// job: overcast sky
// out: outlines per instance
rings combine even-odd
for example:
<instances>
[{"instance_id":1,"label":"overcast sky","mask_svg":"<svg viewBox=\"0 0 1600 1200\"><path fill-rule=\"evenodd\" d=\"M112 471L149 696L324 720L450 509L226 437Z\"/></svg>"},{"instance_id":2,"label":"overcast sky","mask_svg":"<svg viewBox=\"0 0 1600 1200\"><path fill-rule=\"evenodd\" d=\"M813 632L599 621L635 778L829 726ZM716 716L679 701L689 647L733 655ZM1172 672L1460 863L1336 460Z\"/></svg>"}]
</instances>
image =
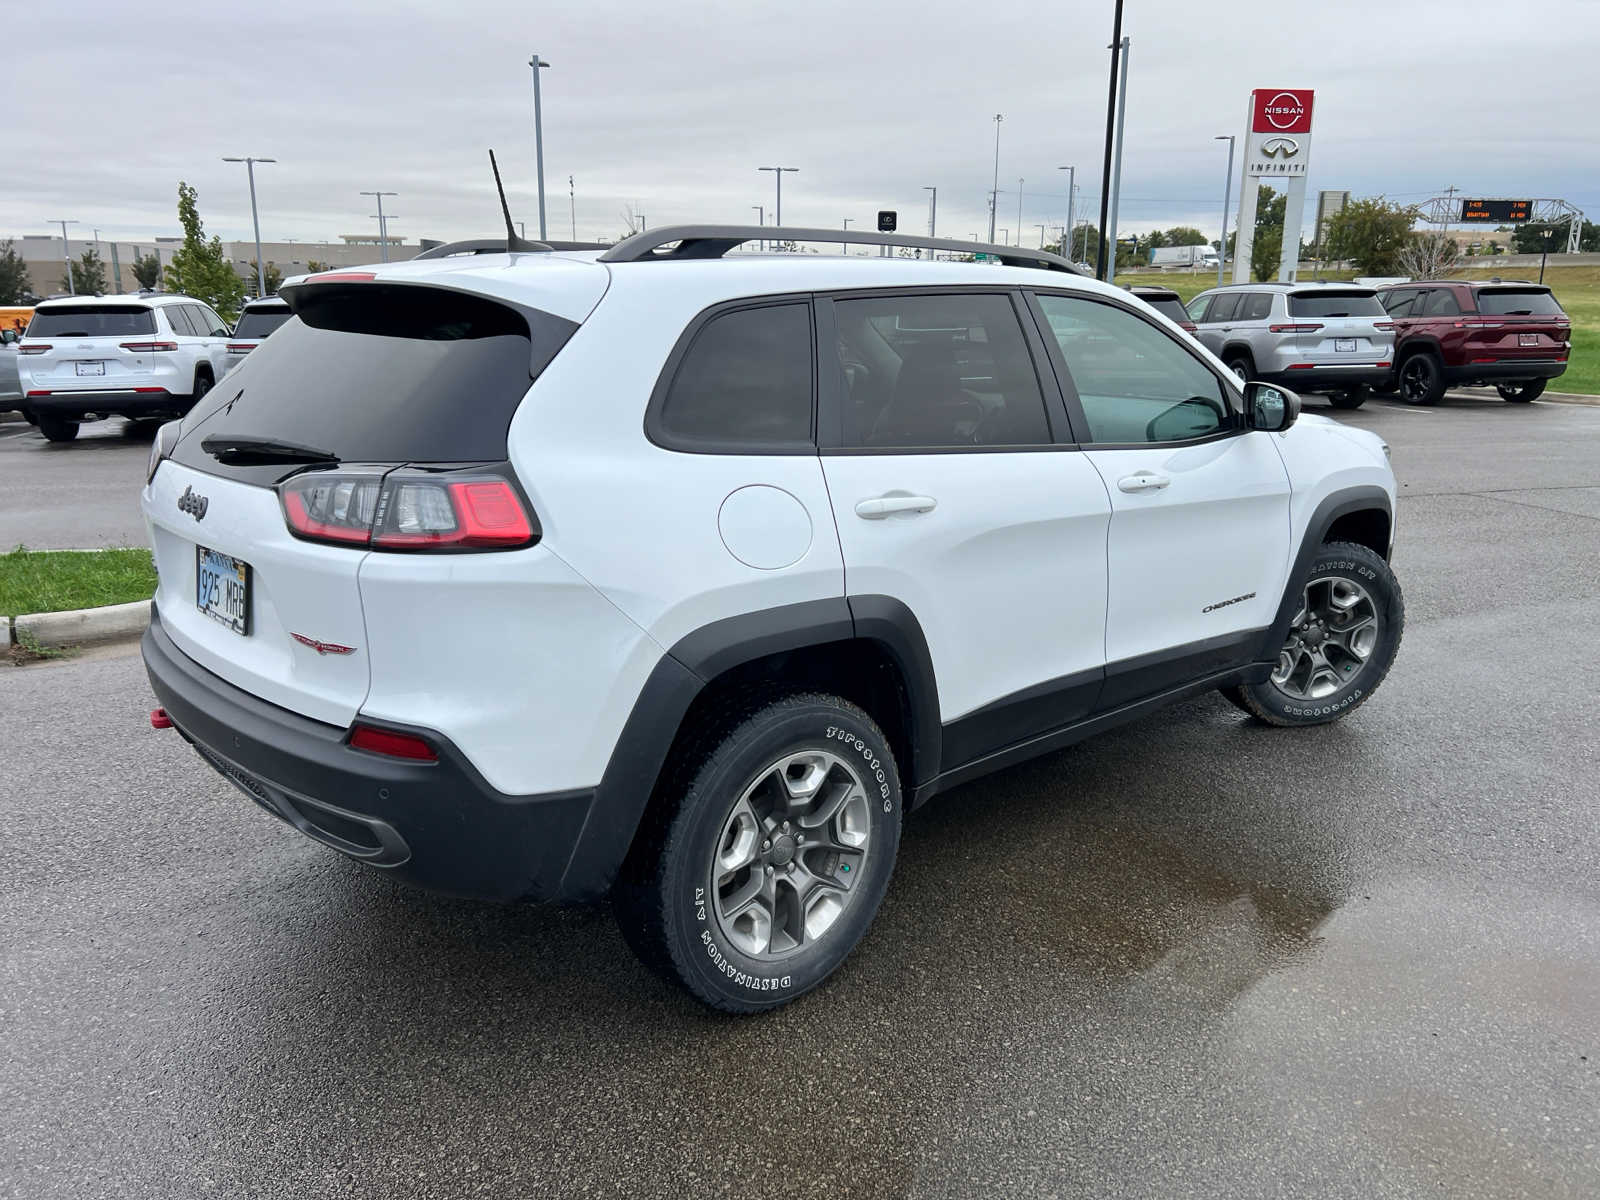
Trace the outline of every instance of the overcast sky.
<instances>
[{"instance_id":1,"label":"overcast sky","mask_svg":"<svg viewBox=\"0 0 1600 1200\"><path fill-rule=\"evenodd\" d=\"M925 229L928 184L938 186L938 232L961 239L986 230L996 113L1001 113L999 226L1016 227L1019 176L1026 244L1065 219L1065 164L1077 164L1087 204L1098 205L1112 0L852 0L677 0L428 0L282 0L253 4L77 0L64 20L34 6L26 27L7 19L9 120L0 181L0 237L49 231L49 218L77 218L73 234L134 239L176 233L176 184L194 184L208 233L248 238L251 218L244 170L221 155L276 156L256 172L264 239L322 240L376 228L367 189L393 190L391 233L407 238L493 235L500 225L484 149L497 149L515 216L538 228L529 54L542 53L550 237L570 235L567 177L575 177L577 237L617 236L628 205L655 226L686 221L754 221L759 203L772 221L773 178L756 167L784 164L784 224L869 227L877 208L899 209L902 229ZM1468 194L1567 198L1600 221L1600 0L1550 0L1521 6L1478 0L1126 0L1125 32L1132 38L1122 229L1194 224L1216 236L1227 148L1214 135L1242 132L1252 86L1315 88L1314 147L1306 220L1319 187L1419 202L1453 184Z\"/></svg>"}]
</instances>

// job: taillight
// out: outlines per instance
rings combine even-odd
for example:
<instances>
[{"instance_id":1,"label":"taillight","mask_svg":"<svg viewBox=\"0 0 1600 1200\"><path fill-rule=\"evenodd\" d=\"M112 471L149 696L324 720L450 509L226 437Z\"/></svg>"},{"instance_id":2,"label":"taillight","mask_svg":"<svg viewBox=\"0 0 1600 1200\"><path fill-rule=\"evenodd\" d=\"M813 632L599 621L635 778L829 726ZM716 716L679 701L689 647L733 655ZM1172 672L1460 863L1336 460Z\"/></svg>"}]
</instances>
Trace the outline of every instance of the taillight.
<instances>
[{"instance_id":1,"label":"taillight","mask_svg":"<svg viewBox=\"0 0 1600 1200\"><path fill-rule=\"evenodd\" d=\"M1322 329L1323 325L1319 323L1292 323L1290 324L1276 324L1269 326L1270 332L1277 333L1309 333Z\"/></svg>"},{"instance_id":2,"label":"taillight","mask_svg":"<svg viewBox=\"0 0 1600 1200\"><path fill-rule=\"evenodd\" d=\"M1393 322L1373 322L1373 328L1380 331L1393 331L1398 326Z\"/></svg>"},{"instance_id":3,"label":"taillight","mask_svg":"<svg viewBox=\"0 0 1600 1200\"><path fill-rule=\"evenodd\" d=\"M518 548L537 542L540 530L513 483L504 476L473 469L466 471L431 471L420 467L373 472L349 471L310 472L287 479L278 489L288 528L297 538L390 551L476 551Z\"/></svg>"},{"instance_id":4,"label":"taillight","mask_svg":"<svg viewBox=\"0 0 1600 1200\"><path fill-rule=\"evenodd\" d=\"M417 736L358 723L352 727L349 739L349 746L373 753L416 761L431 762L437 761L437 752L424 740Z\"/></svg>"},{"instance_id":5,"label":"taillight","mask_svg":"<svg viewBox=\"0 0 1600 1200\"><path fill-rule=\"evenodd\" d=\"M1490 329L1502 327L1503 322L1472 319L1467 319L1453 322L1452 327L1457 329L1466 328L1477 328Z\"/></svg>"},{"instance_id":6,"label":"taillight","mask_svg":"<svg viewBox=\"0 0 1600 1200\"><path fill-rule=\"evenodd\" d=\"M54 348L51 344L35 343L28 343L24 342L19 345L19 353L22 355L32 355L45 353Z\"/></svg>"},{"instance_id":7,"label":"taillight","mask_svg":"<svg viewBox=\"0 0 1600 1200\"><path fill-rule=\"evenodd\" d=\"M231 353L247 353L254 348L254 343L227 343L226 350Z\"/></svg>"},{"instance_id":8,"label":"taillight","mask_svg":"<svg viewBox=\"0 0 1600 1200\"><path fill-rule=\"evenodd\" d=\"M336 271L309 276L306 282L318 282L316 283L371 281L375 280L375 276L372 272L350 271Z\"/></svg>"},{"instance_id":9,"label":"taillight","mask_svg":"<svg viewBox=\"0 0 1600 1200\"><path fill-rule=\"evenodd\" d=\"M152 441L147 467L147 484L152 480L161 462L169 456L179 437L181 422L174 420L162 424L158 429Z\"/></svg>"},{"instance_id":10,"label":"taillight","mask_svg":"<svg viewBox=\"0 0 1600 1200\"><path fill-rule=\"evenodd\" d=\"M119 343L121 349L136 352L176 352L178 348L178 343L169 341L135 341Z\"/></svg>"}]
</instances>

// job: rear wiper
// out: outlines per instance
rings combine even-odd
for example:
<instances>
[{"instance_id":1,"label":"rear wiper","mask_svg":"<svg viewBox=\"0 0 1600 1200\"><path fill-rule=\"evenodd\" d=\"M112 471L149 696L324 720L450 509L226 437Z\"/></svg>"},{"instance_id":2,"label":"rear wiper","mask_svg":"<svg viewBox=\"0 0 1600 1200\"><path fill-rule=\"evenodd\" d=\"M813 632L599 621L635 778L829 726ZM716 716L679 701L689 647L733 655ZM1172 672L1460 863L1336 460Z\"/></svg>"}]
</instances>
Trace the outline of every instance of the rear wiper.
<instances>
[{"instance_id":1,"label":"rear wiper","mask_svg":"<svg viewBox=\"0 0 1600 1200\"><path fill-rule=\"evenodd\" d=\"M339 457L331 452L261 437L213 434L201 440L201 449L221 462L232 464L273 463L279 462L340 463Z\"/></svg>"},{"instance_id":2,"label":"rear wiper","mask_svg":"<svg viewBox=\"0 0 1600 1200\"><path fill-rule=\"evenodd\" d=\"M1510 310L1504 315L1533 315L1532 309L1525 309L1523 310Z\"/></svg>"}]
</instances>

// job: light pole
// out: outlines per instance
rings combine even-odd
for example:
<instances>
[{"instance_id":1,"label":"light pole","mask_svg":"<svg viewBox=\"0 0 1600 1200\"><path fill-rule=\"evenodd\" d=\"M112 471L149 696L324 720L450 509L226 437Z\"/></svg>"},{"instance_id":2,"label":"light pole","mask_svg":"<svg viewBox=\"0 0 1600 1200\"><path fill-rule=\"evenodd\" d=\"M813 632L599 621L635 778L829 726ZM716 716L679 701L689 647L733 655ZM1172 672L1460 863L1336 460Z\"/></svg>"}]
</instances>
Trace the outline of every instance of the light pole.
<instances>
[{"instance_id":1,"label":"light pole","mask_svg":"<svg viewBox=\"0 0 1600 1200\"><path fill-rule=\"evenodd\" d=\"M1036 223L1036 226L1039 230L1039 248L1042 250L1045 244L1045 235L1046 225L1043 223Z\"/></svg>"},{"instance_id":2,"label":"light pole","mask_svg":"<svg viewBox=\"0 0 1600 1200\"><path fill-rule=\"evenodd\" d=\"M929 238L936 237L937 187L924 185L923 190L930 190Z\"/></svg>"},{"instance_id":3,"label":"light pole","mask_svg":"<svg viewBox=\"0 0 1600 1200\"><path fill-rule=\"evenodd\" d=\"M66 281L70 294L76 295L75 286L73 279L70 251L66 225L80 223L76 220L53 219L50 223L56 223L62 227L64 263L66 267Z\"/></svg>"},{"instance_id":4,"label":"light pole","mask_svg":"<svg viewBox=\"0 0 1600 1200\"><path fill-rule=\"evenodd\" d=\"M846 232L852 219L847 217L842 219L842 227ZM841 243L841 249L842 253L848 256L848 243Z\"/></svg>"},{"instance_id":5,"label":"light pole","mask_svg":"<svg viewBox=\"0 0 1600 1200\"><path fill-rule=\"evenodd\" d=\"M1549 241L1554 232L1553 227L1548 226L1540 232L1542 246L1541 251L1541 261L1539 283L1543 284Z\"/></svg>"},{"instance_id":6,"label":"light pole","mask_svg":"<svg viewBox=\"0 0 1600 1200\"><path fill-rule=\"evenodd\" d=\"M783 173L797 173L798 168L790 167L775 166L771 167L761 167L757 170L774 172L776 184L775 226L781 227L781 178Z\"/></svg>"},{"instance_id":7,"label":"light pole","mask_svg":"<svg viewBox=\"0 0 1600 1200\"><path fill-rule=\"evenodd\" d=\"M1023 191L1024 179L1019 177L1018 184L1018 217L1017 232L1018 240L1017 244L1020 246L1022 224L1023 202Z\"/></svg>"},{"instance_id":8,"label":"light pole","mask_svg":"<svg viewBox=\"0 0 1600 1200\"><path fill-rule=\"evenodd\" d=\"M751 206L754 210L758 212L758 227L764 228L764 206L759 204ZM764 239L758 240L758 249L764 251Z\"/></svg>"},{"instance_id":9,"label":"light pole","mask_svg":"<svg viewBox=\"0 0 1600 1200\"><path fill-rule=\"evenodd\" d=\"M264 284L264 266L262 261L258 211L253 175L253 168L256 163L275 163L275 158L243 157L223 157L222 162L244 162L247 167L251 200L256 254L256 263L258 279L258 297L265 295Z\"/></svg>"},{"instance_id":10,"label":"light pole","mask_svg":"<svg viewBox=\"0 0 1600 1200\"><path fill-rule=\"evenodd\" d=\"M1222 213L1222 226L1218 257L1218 287L1223 286L1224 262L1227 256L1226 248L1227 242L1227 228L1231 196L1231 177L1234 158L1236 140L1234 135L1217 135L1213 140L1226 140L1229 145L1228 162L1225 180L1225 195Z\"/></svg>"},{"instance_id":11,"label":"light pole","mask_svg":"<svg viewBox=\"0 0 1600 1200\"><path fill-rule=\"evenodd\" d=\"M1001 244L1009 245L1010 244L1009 240L1010 232L1009 228L1002 227L1000 230L1001 240Z\"/></svg>"},{"instance_id":12,"label":"light pole","mask_svg":"<svg viewBox=\"0 0 1600 1200\"><path fill-rule=\"evenodd\" d=\"M549 62L541 59L536 52L530 58L529 63L533 76L533 91L536 141L536 167L539 217L539 235L541 242L547 239L547 233L542 138L542 113L540 79L540 71L551 66Z\"/></svg>"},{"instance_id":13,"label":"light pole","mask_svg":"<svg viewBox=\"0 0 1600 1200\"><path fill-rule=\"evenodd\" d=\"M1063 254L1070 262L1072 258L1071 238L1072 234L1074 213L1075 181L1075 166L1062 166L1057 169L1069 171L1067 218L1063 241Z\"/></svg>"},{"instance_id":14,"label":"light pole","mask_svg":"<svg viewBox=\"0 0 1600 1200\"><path fill-rule=\"evenodd\" d=\"M1115 152L1110 203L1110 222L1109 235L1112 253L1104 278L1109 282L1114 280L1116 267L1116 252L1119 211L1121 171L1123 152L1127 86L1132 38L1124 37L1121 42L1121 61L1117 107Z\"/></svg>"},{"instance_id":15,"label":"light pole","mask_svg":"<svg viewBox=\"0 0 1600 1200\"><path fill-rule=\"evenodd\" d=\"M379 222L381 262L388 262L386 222L382 202L384 196L397 196L397 192L376 190L378 191L363 191L359 194L375 197L378 209L377 218Z\"/></svg>"},{"instance_id":16,"label":"light pole","mask_svg":"<svg viewBox=\"0 0 1600 1200\"><path fill-rule=\"evenodd\" d=\"M991 193L989 239L991 245L995 239L995 228L998 199L998 169L1000 130L1003 119L1003 114L997 114L993 117L995 124L995 144L993 184Z\"/></svg>"},{"instance_id":17,"label":"light pole","mask_svg":"<svg viewBox=\"0 0 1600 1200\"><path fill-rule=\"evenodd\" d=\"M1106 280L1106 245L1108 212L1111 184L1113 143L1116 113L1119 67L1122 39L1123 0L1116 0L1114 18L1113 38L1109 48L1111 53L1105 135L1102 186L1100 198L1100 226L1097 277Z\"/></svg>"}]
</instances>

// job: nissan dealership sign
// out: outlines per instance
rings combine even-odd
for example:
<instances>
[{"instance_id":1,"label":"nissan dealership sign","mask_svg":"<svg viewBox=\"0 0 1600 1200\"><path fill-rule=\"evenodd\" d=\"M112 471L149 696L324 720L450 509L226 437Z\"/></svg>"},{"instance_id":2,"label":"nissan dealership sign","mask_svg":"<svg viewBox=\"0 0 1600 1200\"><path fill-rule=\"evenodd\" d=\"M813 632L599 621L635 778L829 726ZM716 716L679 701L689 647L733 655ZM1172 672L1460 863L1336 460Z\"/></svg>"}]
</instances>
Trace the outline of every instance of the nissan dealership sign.
<instances>
[{"instance_id":1,"label":"nissan dealership sign","mask_svg":"<svg viewBox=\"0 0 1600 1200\"><path fill-rule=\"evenodd\" d=\"M1286 228L1278 275L1279 280L1292 281L1297 267L1298 242L1310 156L1314 92L1310 89L1284 88L1256 88L1251 94L1244 144L1237 245L1233 278L1235 282L1248 282L1258 191L1264 182L1286 193Z\"/></svg>"}]
</instances>

